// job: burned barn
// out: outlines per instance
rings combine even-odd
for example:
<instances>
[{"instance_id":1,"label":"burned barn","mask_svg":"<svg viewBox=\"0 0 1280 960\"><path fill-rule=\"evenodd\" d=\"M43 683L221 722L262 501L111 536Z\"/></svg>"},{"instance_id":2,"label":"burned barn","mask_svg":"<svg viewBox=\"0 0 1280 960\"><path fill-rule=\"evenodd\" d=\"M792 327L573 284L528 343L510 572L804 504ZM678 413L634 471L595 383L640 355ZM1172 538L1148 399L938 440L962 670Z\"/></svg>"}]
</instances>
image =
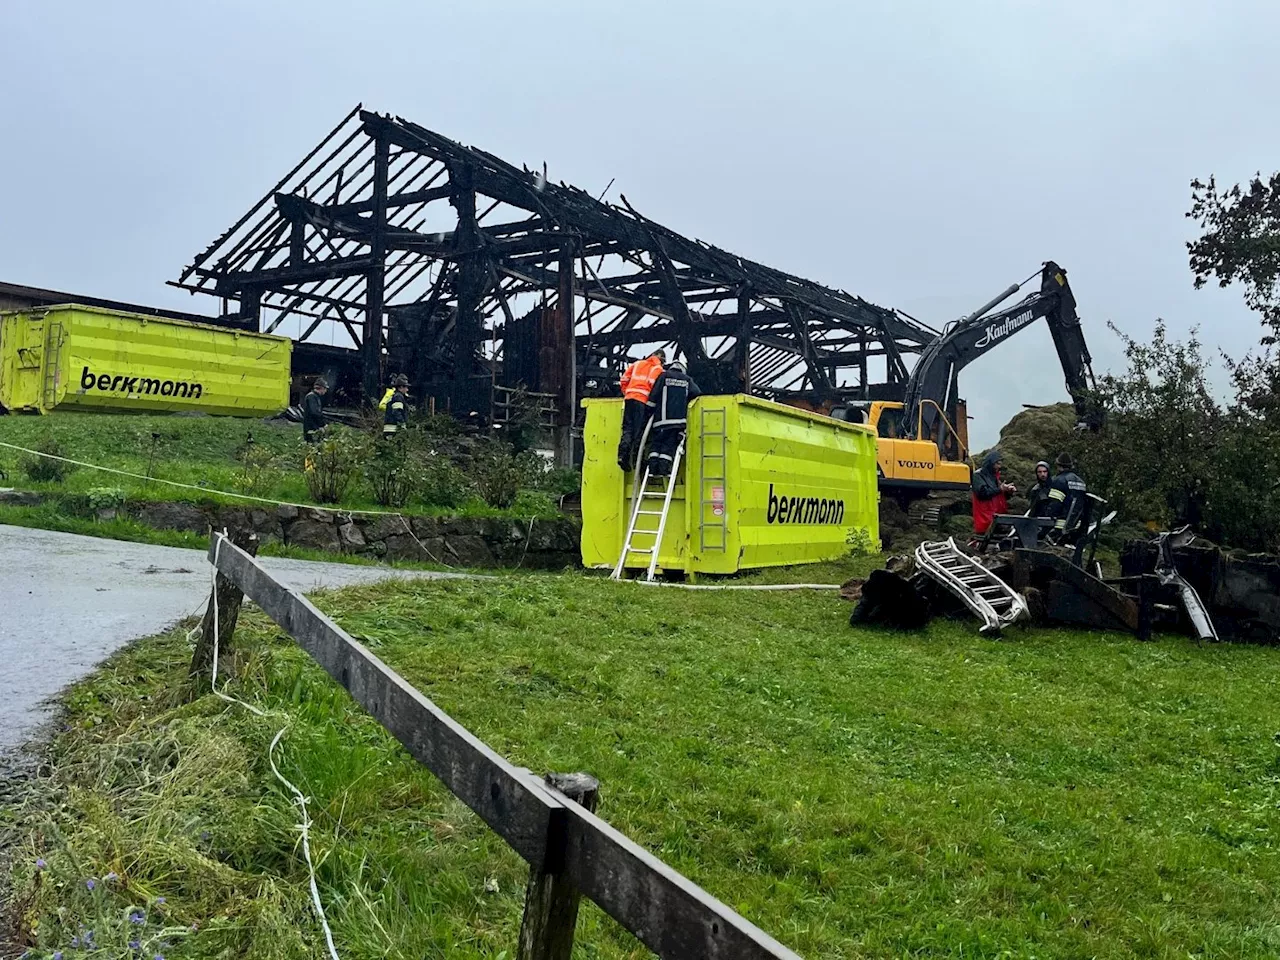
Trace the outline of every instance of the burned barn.
<instances>
[{"instance_id":1,"label":"burned barn","mask_svg":"<svg viewBox=\"0 0 1280 960\"><path fill-rule=\"evenodd\" d=\"M746 392L815 407L856 399L900 399L908 371L903 359L933 339L937 332L901 313L684 237L638 213L624 198L617 205L456 142L412 122L356 108L257 203L183 270L175 286L222 299L222 323L290 336L302 346L296 355L342 379L349 395L375 396L391 374L407 373L417 394L441 409L499 419L513 390L545 408L560 458L571 458L581 398L611 394L624 364L657 346L680 353L697 379L713 392Z\"/></svg>"}]
</instances>

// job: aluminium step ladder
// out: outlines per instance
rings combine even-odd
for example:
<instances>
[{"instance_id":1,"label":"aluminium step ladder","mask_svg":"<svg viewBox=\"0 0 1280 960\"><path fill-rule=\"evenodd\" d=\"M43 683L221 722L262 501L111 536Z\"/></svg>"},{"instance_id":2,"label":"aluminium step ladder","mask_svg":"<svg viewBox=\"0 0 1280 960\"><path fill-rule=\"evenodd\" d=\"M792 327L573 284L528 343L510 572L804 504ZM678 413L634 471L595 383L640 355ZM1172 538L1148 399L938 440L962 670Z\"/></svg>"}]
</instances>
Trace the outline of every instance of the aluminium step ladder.
<instances>
[{"instance_id":1,"label":"aluminium step ladder","mask_svg":"<svg viewBox=\"0 0 1280 960\"><path fill-rule=\"evenodd\" d=\"M948 590L982 621L981 633L999 632L1002 628L1028 616L1029 610L1025 599L1009 585L956 545L953 537L945 541L924 542L915 550L915 557L920 570Z\"/></svg>"},{"instance_id":2,"label":"aluminium step ladder","mask_svg":"<svg viewBox=\"0 0 1280 960\"><path fill-rule=\"evenodd\" d=\"M634 497L633 507L622 550L611 576L614 580L622 579L627 559L633 555L649 556L645 580L653 582L658 563L658 557L685 448L685 438L681 437L673 458L670 473L667 477L654 477L645 461L642 481ZM649 547L636 547L637 538L652 539ZM656 527L644 525L650 517L656 518Z\"/></svg>"}]
</instances>

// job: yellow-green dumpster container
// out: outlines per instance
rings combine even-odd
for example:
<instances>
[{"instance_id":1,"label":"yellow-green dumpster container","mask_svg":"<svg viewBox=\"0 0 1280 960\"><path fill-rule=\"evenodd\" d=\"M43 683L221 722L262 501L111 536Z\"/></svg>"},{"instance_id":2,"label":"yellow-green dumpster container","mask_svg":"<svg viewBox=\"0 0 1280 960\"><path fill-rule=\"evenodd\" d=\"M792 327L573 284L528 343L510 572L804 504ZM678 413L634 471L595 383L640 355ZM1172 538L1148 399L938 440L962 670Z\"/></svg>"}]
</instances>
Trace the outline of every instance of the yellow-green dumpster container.
<instances>
[{"instance_id":1,"label":"yellow-green dumpster container","mask_svg":"<svg viewBox=\"0 0 1280 960\"><path fill-rule=\"evenodd\" d=\"M868 428L745 395L701 397L690 406L685 454L658 557L659 570L692 574L729 574L746 569L834 560L848 553L850 533L860 529L875 542L879 542L875 431ZM621 399L587 399L583 403L585 410L581 554L585 567L613 568L622 549L632 505L633 477L621 471L615 461L624 405ZM648 567L648 554L631 554L625 566L637 569ZM651 547L650 538L632 547Z\"/></svg>"},{"instance_id":2,"label":"yellow-green dumpster container","mask_svg":"<svg viewBox=\"0 0 1280 960\"><path fill-rule=\"evenodd\" d=\"M287 407L292 345L290 339L170 319L69 304L0 313L0 405L11 412L45 413L55 409L127 412L192 412L253 417L276 413Z\"/></svg>"}]
</instances>

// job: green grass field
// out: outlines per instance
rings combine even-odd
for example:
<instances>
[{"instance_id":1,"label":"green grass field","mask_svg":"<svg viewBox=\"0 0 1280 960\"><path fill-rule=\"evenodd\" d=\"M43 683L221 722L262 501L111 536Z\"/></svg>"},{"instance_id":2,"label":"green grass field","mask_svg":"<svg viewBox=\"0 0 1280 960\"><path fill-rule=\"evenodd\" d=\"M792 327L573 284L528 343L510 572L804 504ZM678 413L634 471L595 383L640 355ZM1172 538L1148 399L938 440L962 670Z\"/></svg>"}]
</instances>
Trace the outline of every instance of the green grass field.
<instances>
[{"instance_id":1,"label":"green grass field","mask_svg":"<svg viewBox=\"0 0 1280 960\"><path fill-rule=\"evenodd\" d=\"M1127 636L1038 630L985 641L970 623L940 621L919 634L850 629L847 605L828 593L690 592L611 583L594 577L532 575L498 581L385 585L326 595L318 605L498 751L536 771L587 770L602 779L601 815L806 957L1264 958L1280 954L1280 710L1275 693L1276 650L1243 646L1199 647L1180 637L1142 645ZM261 719L209 696L176 706L189 651L181 633L138 643L69 695L69 726L55 741L53 772L8 819L18 839L17 901L28 926L38 920L41 956L67 945L85 923L100 942L124 943L129 908L146 909L146 949L174 957L320 957L324 950L308 908L293 809L266 767L265 747L287 722L281 768L311 799L321 889L343 958L513 957L526 871L518 859L451 798L259 613L243 622L244 676L232 689L275 712ZM613 959L646 954L594 908L583 911L576 957Z\"/></svg>"},{"instance_id":2,"label":"green grass field","mask_svg":"<svg viewBox=\"0 0 1280 960\"><path fill-rule=\"evenodd\" d=\"M49 438L56 442L64 457L137 475L139 479L87 468L77 468L61 481L32 481L21 468L28 455L0 446L0 468L9 478L0 484L49 494L86 493L97 490L119 491L132 500L206 501L243 503L239 498L218 496L216 490L236 494L251 493L277 501L310 505L312 501L301 467L301 426L285 422L223 417L194 417L167 415L119 415L57 412L44 416L0 416L0 442L36 451ZM279 461L263 489L246 489L239 454L250 438L259 448L270 451ZM495 509L475 497L455 510L412 503L402 509L405 514L481 517L528 517L528 511ZM339 505L339 509L379 509L364 481L357 481ZM161 481L171 481L188 487L174 486Z\"/></svg>"}]
</instances>

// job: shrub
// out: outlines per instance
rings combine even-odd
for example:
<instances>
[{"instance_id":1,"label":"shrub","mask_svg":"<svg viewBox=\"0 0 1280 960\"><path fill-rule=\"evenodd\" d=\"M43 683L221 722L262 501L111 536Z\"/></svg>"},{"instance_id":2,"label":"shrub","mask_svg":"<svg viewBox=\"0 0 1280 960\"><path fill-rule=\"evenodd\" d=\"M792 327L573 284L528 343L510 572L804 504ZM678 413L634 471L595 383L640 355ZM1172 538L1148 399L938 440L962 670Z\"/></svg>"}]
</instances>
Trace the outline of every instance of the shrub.
<instances>
[{"instance_id":1,"label":"shrub","mask_svg":"<svg viewBox=\"0 0 1280 960\"><path fill-rule=\"evenodd\" d=\"M423 485L422 459L420 455L401 439L379 442L376 450L364 465L365 475L377 503L383 506L397 508L404 507Z\"/></svg>"},{"instance_id":2,"label":"shrub","mask_svg":"<svg viewBox=\"0 0 1280 960\"><path fill-rule=\"evenodd\" d=\"M102 510L120 508L126 501L126 495L123 490L116 488L92 488L87 493L87 500L89 508L95 513Z\"/></svg>"},{"instance_id":3,"label":"shrub","mask_svg":"<svg viewBox=\"0 0 1280 960\"><path fill-rule=\"evenodd\" d=\"M512 513L523 518L553 518L559 515L554 499L547 492L528 490L521 490L515 498L510 508Z\"/></svg>"},{"instance_id":4,"label":"shrub","mask_svg":"<svg viewBox=\"0 0 1280 960\"><path fill-rule=\"evenodd\" d=\"M251 435L237 453L236 459L241 468L233 474L233 482L239 491L249 495L260 496L277 486L282 474L277 456L269 449L253 441Z\"/></svg>"},{"instance_id":5,"label":"shrub","mask_svg":"<svg viewBox=\"0 0 1280 960\"><path fill-rule=\"evenodd\" d=\"M422 467L418 492L420 500L427 505L451 509L460 507L469 499L473 492L473 485L466 474L445 457L435 457L425 461Z\"/></svg>"},{"instance_id":6,"label":"shrub","mask_svg":"<svg viewBox=\"0 0 1280 960\"><path fill-rule=\"evenodd\" d=\"M77 469L76 465L60 460L50 459L50 457L60 457L65 455L57 441L51 436L45 436L36 447L37 452L48 456L33 456L25 458L20 465L24 473L32 482L62 482Z\"/></svg>"},{"instance_id":7,"label":"shrub","mask_svg":"<svg viewBox=\"0 0 1280 960\"><path fill-rule=\"evenodd\" d=\"M848 535L846 539L850 555L856 557L868 557L875 556L881 553L880 545L871 535L868 529L863 527L855 527Z\"/></svg>"},{"instance_id":8,"label":"shrub","mask_svg":"<svg viewBox=\"0 0 1280 960\"><path fill-rule=\"evenodd\" d=\"M565 496L579 492L581 488L581 473L577 470L558 468L548 471L539 487L556 497Z\"/></svg>"},{"instance_id":9,"label":"shrub","mask_svg":"<svg viewBox=\"0 0 1280 960\"><path fill-rule=\"evenodd\" d=\"M541 489L551 471L551 466L545 458L535 450L525 450L515 454L514 460L520 475L519 483L522 488Z\"/></svg>"},{"instance_id":10,"label":"shrub","mask_svg":"<svg viewBox=\"0 0 1280 960\"><path fill-rule=\"evenodd\" d=\"M303 472L311 496L317 503L339 503L359 475L369 452L369 444L364 436L354 431L330 427L316 442L302 445Z\"/></svg>"},{"instance_id":11,"label":"shrub","mask_svg":"<svg viewBox=\"0 0 1280 960\"><path fill-rule=\"evenodd\" d=\"M491 441L480 448L475 457L473 472L477 492L486 503L493 507L504 509L511 507L519 493L521 477L520 469L509 445L498 441Z\"/></svg>"}]
</instances>

